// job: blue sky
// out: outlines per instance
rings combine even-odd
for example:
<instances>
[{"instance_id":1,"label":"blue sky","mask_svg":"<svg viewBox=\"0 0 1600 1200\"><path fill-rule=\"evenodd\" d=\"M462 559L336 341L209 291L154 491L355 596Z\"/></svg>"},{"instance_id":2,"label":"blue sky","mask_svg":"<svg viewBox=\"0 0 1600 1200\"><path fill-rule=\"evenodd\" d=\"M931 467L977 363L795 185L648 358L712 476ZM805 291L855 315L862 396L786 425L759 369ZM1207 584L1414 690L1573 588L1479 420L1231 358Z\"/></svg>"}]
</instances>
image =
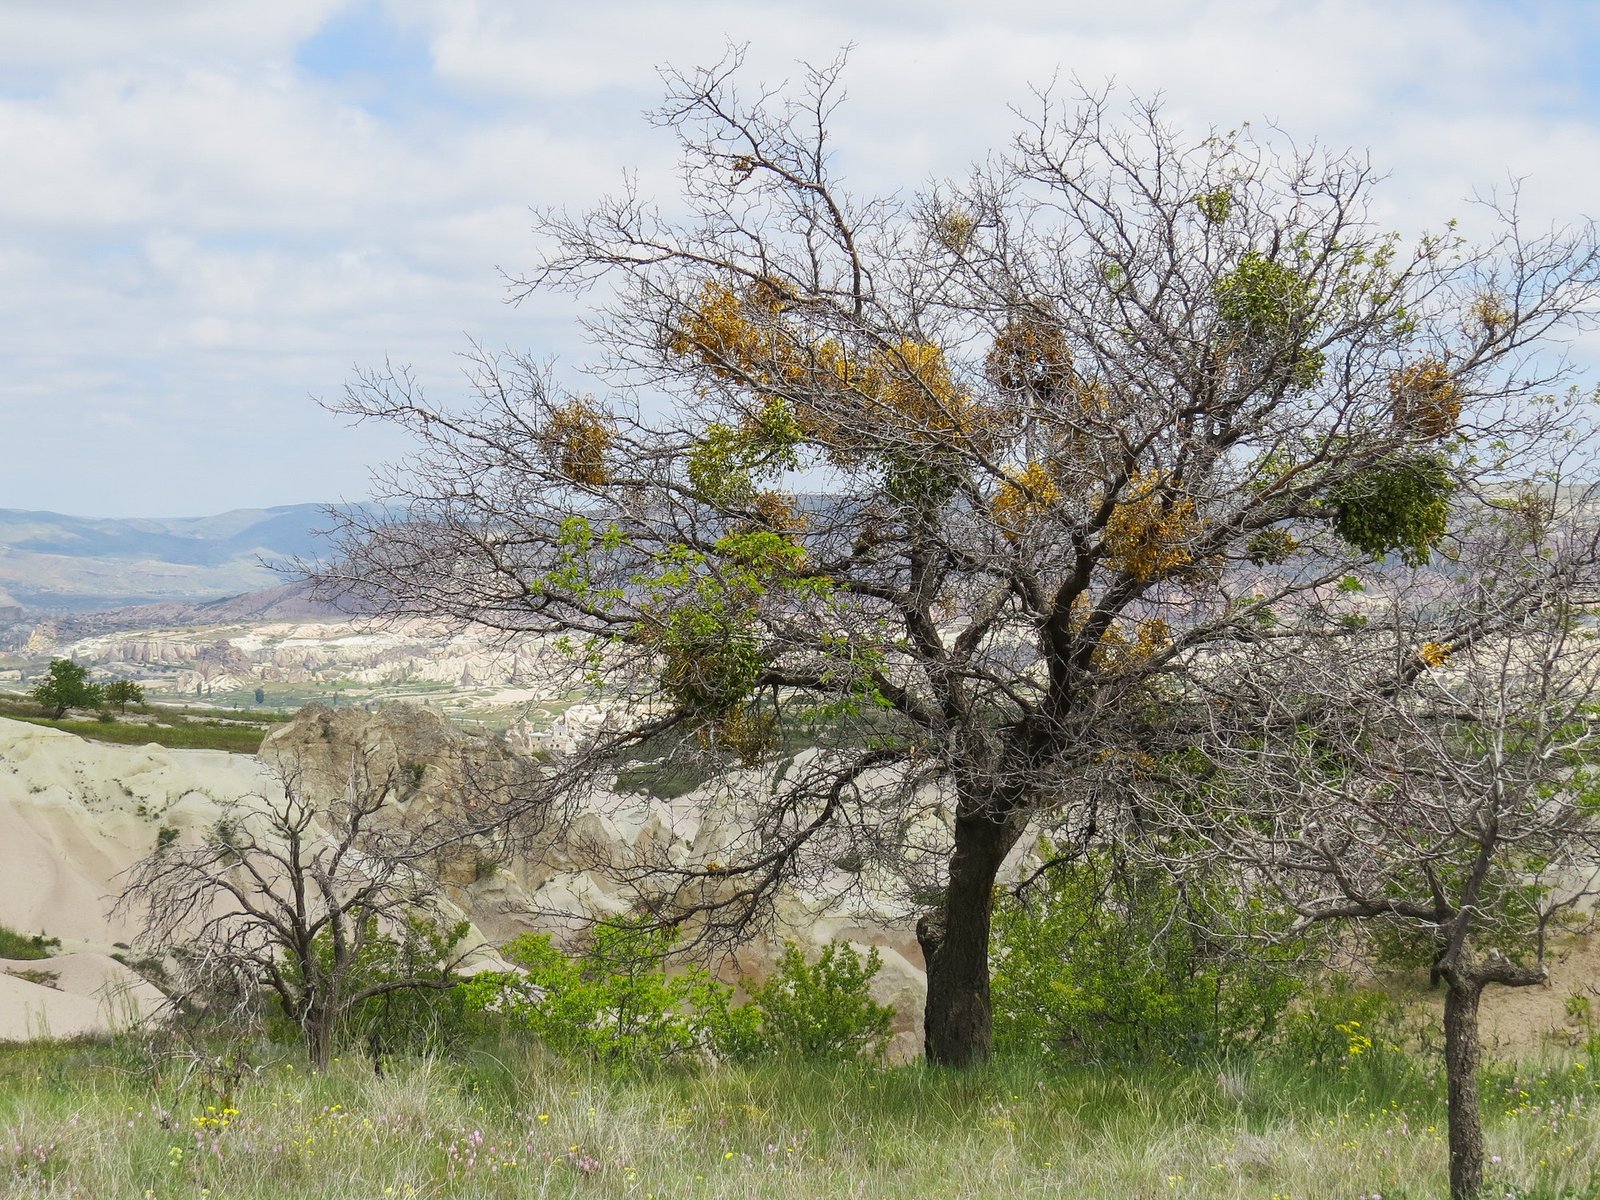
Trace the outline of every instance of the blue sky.
<instances>
[{"instance_id":1,"label":"blue sky","mask_svg":"<svg viewBox=\"0 0 1600 1200\"><path fill-rule=\"evenodd\" d=\"M1006 140L1032 85L1070 76L1164 94L1171 117L1193 130L1273 119L1299 138L1367 148L1388 173L1380 219L1408 231L1470 213L1467 197L1522 177L1524 209L1538 220L1600 215L1600 4L1398 0L1152 0L1124 7L1059 0L959 4L928 0L553 5L501 0L5 0L0 14L0 436L0 505L95 515L177 515L365 495L367 468L404 450L385 430L345 427L312 399L337 395L356 365L405 360L440 395L457 386L456 356L468 336L581 365L586 353L573 300L550 296L510 309L497 272L532 261L529 206L592 202L631 168L665 197L672 189L673 146L639 118L659 97L658 65L709 65L733 42L748 42L751 76L777 81L854 44L836 143L843 172L860 190L892 190L955 174Z\"/></svg>"}]
</instances>

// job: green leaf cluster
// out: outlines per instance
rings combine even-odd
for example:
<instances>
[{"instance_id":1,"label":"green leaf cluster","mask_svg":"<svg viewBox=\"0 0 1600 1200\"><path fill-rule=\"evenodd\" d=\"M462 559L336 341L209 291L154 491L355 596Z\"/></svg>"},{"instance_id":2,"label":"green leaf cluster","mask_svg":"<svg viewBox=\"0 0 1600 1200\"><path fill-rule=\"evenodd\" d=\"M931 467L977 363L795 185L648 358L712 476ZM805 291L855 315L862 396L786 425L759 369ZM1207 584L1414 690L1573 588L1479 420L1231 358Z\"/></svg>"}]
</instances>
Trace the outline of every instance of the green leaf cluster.
<instances>
[{"instance_id":1,"label":"green leaf cluster","mask_svg":"<svg viewBox=\"0 0 1600 1200\"><path fill-rule=\"evenodd\" d=\"M132 680L120 679L107 683L102 690L102 700L109 705L116 705L124 713L129 703L143 703L145 697L143 688Z\"/></svg>"},{"instance_id":2,"label":"green leaf cluster","mask_svg":"<svg viewBox=\"0 0 1600 1200\"><path fill-rule=\"evenodd\" d=\"M37 682L29 693L31 698L50 711L54 719L61 719L68 708L99 708L104 698L102 688L88 682L88 668L69 659L55 658L50 661L45 677Z\"/></svg>"},{"instance_id":3,"label":"green leaf cluster","mask_svg":"<svg viewBox=\"0 0 1600 1200\"><path fill-rule=\"evenodd\" d=\"M1219 225L1227 220L1232 211L1233 201L1231 190L1224 186L1200 194L1195 197L1195 206L1209 225Z\"/></svg>"},{"instance_id":4,"label":"green leaf cluster","mask_svg":"<svg viewBox=\"0 0 1600 1200\"><path fill-rule=\"evenodd\" d=\"M753 614L741 606L731 606L722 598L713 598L675 608L665 615L656 647L664 657L660 677L663 690L684 711L711 717L725 716L751 693L768 664L753 623Z\"/></svg>"},{"instance_id":5,"label":"green leaf cluster","mask_svg":"<svg viewBox=\"0 0 1600 1200\"><path fill-rule=\"evenodd\" d=\"M1333 527L1340 538L1352 547L1379 557L1398 549L1404 562L1415 567L1428 563L1431 548L1446 532L1454 481L1444 460L1436 455L1395 460L1367 471L1341 484L1330 496L1335 512Z\"/></svg>"},{"instance_id":6,"label":"green leaf cluster","mask_svg":"<svg viewBox=\"0 0 1600 1200\"><path fill-rule=\"evenodd\" d=\"M1314 325L1317 295L1313 282L1289 265L1255 251L1244 253L1236 267L1216 282L1215 290L1216 303L1223 334L1234 350L1261 364L1274 365L1285 383L1301 391L1314 386L1322 376L1325 359L1323 352L1303 347Z\"/></svg>"},{"instance_id":7,"label":"green leaf cluster","mask_svg":"<svg viewBox=\"0 0 1600 1200\"><path fill-rule=\"evenodd\" d=\"M501 949L502 956L523 970L519 973L481 973L465 984L469 1003L482 1011L498 1013L525 1027L556 1052L590 1058L611 1066L672 1062L699 1052L700 1032L688 1012L695 991L709 982L707 973L693 970L670 978L661 966L674 941L670 933L626 925L598 926L592 944L582 956L572 958L557 948L547 934L524 934Z\"/></svg>"},{"instance_id":8,"label":"green leaf cluster","mask_svg":"<svg viewBox=\"0 0 1600 1200\"><path fill-rule=\"evenodd\" d=\"M687 456L686 471L692 490L702 501L722 509L738 508L749 503L756 493L756 480L764 474L795 467L798 463L797 449L805 434L791 408L781 399L769 398L758 413L739 427L712 422Z\"/></svg>"},{"instance_id":9,"label":"green leaf cluster","mask_svg":"<svg viewBox=\"0 0 1600 1200\"><path fill-rule=\"evenodd\" d=\"M717 982L703 967L689 966L669 973L663 964L675 941L672 932L621 923L599 927L585 952L573 957L557 949L548 935L527 933L502 948L502 955L522 969L515 973L482 972L464 985L469 1004L482 1012L497 1013L530 1031L553 1050L617 1067L632 1068L703 1060L746 1061L782 1056L832 1060L882 1052L893 1010L874 1004L866 993L881 964L875 951L863 959L847 946L830 944L815 963L808 963L796 947L788 943L776 974L750 990L750 1003L733 1005L734 988Z\"/></svg>"},{"instance_id":10,"label":"green leaf cluster","mask_svg":"<svg viewBox=\"0 0 1600 1200\"><path fill-rule=\"evenodd\" d=\"M871 1000L870 984L882 966L877 948L871 948L864 959L848 944L834 942L825 947L815 963L807 963L798 946L786 942L778 972L752 991L752 1002L762 1016L762 1030L767 1048L780 1054L812 1060L834 1060L882 1056L887 1045L894 1010Z\"/></svg>"},{"instance_id":11,"label":"green leaf cluster","mask_svg":"<svg viewBox=\"0 0 1600 1200\"><path fill-rule=\"evenodd\" d=\"M664 692L684 711L713 718L726 717L751 693L769 663L760 634L759 601L778 587L794 597L817 601L830 594L829 580L804 575L805 551L787 536L766 529L726 534L714 544L712 556L679 547L663 557L663 571L645 584L662 600L656 616L642 628L642 634L662 657L660 679ZM686 589L689 594L674 598L669 593Z\"/></svg>"}]
</instances>

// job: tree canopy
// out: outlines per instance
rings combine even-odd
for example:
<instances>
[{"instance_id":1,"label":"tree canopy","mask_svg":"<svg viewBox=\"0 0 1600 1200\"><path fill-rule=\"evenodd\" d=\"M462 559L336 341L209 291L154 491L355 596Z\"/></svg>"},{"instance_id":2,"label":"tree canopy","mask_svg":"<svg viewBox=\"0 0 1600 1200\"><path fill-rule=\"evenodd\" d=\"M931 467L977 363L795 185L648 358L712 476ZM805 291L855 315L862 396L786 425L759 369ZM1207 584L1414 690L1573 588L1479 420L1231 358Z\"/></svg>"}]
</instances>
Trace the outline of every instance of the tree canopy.
<instances>
[{"instance_id":1,"label":"tree canopy","mask_svg":"<svg viewBox=\"0 0 1600 1200\"><path fill-rule=\"evenodd\" d=\"M139 704L144 702L145 697L143 687L132 680L120 679L107 683L103 689L103 698L107 704L117 705L120 710L125 712L129 703Z\"/></svg>"},{"instance_id":2,"label":"tree canopy","mask_svg":"<svg viewBox=\"0 0 1600 1200\"><path fill-rule=\"evenodd\" d=\"M31 698L50 711L53 719L60 720L69 708L96 708L103 700L102 688L89 682L87 667L67 659L53 658L50 663L45 676L34 685L29 694Z\"/></svg>"},{"instance_id":3,"label":"tree canopy","mask_svg":"<svg viewBox=\"0 0 1600 1200\"><path fill-rule=\"evenodd\" d=\"M742 95L738 58L708 70L673 74L657 119L683 150L683 193L666 208L628 187L586 212L541 212L546 254L515 291L598 289L590 322L606 394L572 393L537 359L472 350L470 400L436 404L399 368L359 375L339 408L410 429L417 456L379 477L387 505L344 512L341 555L320 578L387 611L558 637L578 678L604 690L614 721L547 779L543 803L575 806L638 755L694 764L747 818L717 863L697 868L666 859L623 866L644 911L706 937L745 931L785 879L902 895L928 958L927 1049L932 1060L965 1065L990 1053L988 946L993 888L1004 859L1030 829L1067 848L1126 833L1141 821L1131 787L1201 735L1242 664L1337 652L1381 611L1404 688L1427 672L1435 646L1468 647L1566 586L1548 571L1504 577L1489 604L1446 589L1434 603L1381 604L1388 585L1421 596L1431 572L1450 573L1462 528L1517 479L1566 496L1586 407L1547 396L1566 370L1548 339L1587 323L1600 272L1592 229L1527 231L1511 202L1489 205L1497 233L1473 246L1448 227L1409 243L1373 223L1374 172L1364 158L1248 131L1184 136L1151 104L1099 94L1044 98L1009 150L961 181L888 196L855 196L837 179L829 140L843 64L810 70L798 87ZM1323 705L1361 706L1368 685L1355 679Z\"/></svg>"}]
</instances>

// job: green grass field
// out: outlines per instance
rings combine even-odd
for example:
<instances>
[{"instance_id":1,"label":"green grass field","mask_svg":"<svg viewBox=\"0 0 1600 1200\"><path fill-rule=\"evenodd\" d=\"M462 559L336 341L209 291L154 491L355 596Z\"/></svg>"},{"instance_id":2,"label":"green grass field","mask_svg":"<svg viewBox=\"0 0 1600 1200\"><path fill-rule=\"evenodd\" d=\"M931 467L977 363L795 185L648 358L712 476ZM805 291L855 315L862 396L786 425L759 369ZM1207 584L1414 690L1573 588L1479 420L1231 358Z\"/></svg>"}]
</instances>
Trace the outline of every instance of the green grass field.
<instances>
[{"instance_id":1,"label":"green grass field","mask_svg":"<svg viewBox=\"0 0 1600 1200\"><path fill-rule=\"evenodd\" d=\"M96 721L74 720L55 721L42 718L21 716L16 719L72 733L90 740L119 744L142 745L153 743L172 748L187 749L213 749L246 754L256 753L265 734L261 727L230 725L185 725L105 723Z\"/></svg>"},{"instance_id":2,"label":"green grass field","mask_svg":"<svg viewBox=\"0 0 1600 1200\"><path fill-rule=\"evenodd\" d=\"M1442 1103L1437 1087L1416 1073L1360 1069L1317 1076L1274 1060L1185 1068L1047 1070L1017 1061L963 1074L927 1068L780 1064L618 1080L555 1060L527 1043L486 1043L455 1058L394 1059L380 1078L364 1060L349 1057L314 1077L284 1048L263 1045L237 1082L228 1082L205 1057L169 1056L129 1043L12 1047L0 1053L0 1195L13 1196L368 1200L383 1197L636 1197L640 1200L1059 1197L1401 1200L1442 1195L1445 1175ZM1600 1097L1586 1061L1572 1061L1486 1079L1491 1196L1535 1200L1594 1196L1600 1186Z\"/></svg>"},{"instance_id":3,"label":"green grass field","mask_svg":"<svg viewBox=\"0 0 1600 1200\"><path fill-rule=\"evenodd\" d=\"M129 721L124 714L114 713L110 722L71 716L62 720L53 720L42 715L38 704L24 697L6 694L0 696L0 716L68 732L90 740L127 745L157 744L179 749L215 749L236 753L255 754L271 726L284 718L268 713L260 717L222 718L215 711L190 709L169 709L158 706L141 707L140 714L154 716L155 723Z\"/></svg>"}]
</instances>

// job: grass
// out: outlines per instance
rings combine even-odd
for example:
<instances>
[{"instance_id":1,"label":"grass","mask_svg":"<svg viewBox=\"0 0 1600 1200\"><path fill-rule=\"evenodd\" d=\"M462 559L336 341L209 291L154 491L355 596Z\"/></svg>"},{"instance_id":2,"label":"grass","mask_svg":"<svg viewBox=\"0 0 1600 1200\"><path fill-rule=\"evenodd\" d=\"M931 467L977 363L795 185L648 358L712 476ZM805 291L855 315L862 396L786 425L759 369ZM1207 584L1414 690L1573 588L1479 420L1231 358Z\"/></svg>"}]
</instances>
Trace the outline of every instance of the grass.
<instances>
[{"instance_id":1,"label":"grass","mask_svg":"<svg viewBox=\"0 0 1600 1200\"><path fill-rule=\"evenodd\" d=\"M352 1057L313 1077L281 1047L259 1045L251 1068L229 1082L208 1058L165 1058L139 1043L16 1046L0 1054L0 1195L19 1196L233 1197L241 1200L429 1198L634 1197L644 1200L980 1197L1196 1198L1416 1198L1442 1195L1446 1168L1439 1089L1408 1084L1390 1096L1383 1072L1307 1074L1276 1060L1195 1068L1046 1070L1030 1062L1004 1062L976 1071L783 1064L620 1080L556 1060L525 1043L492 1041L453 1058L394 1059L381 1077ZM1600 1148L1600 1093L1583 1064L1571 1062L1489 1076L1485 1090L1493 1195L1539 1200L1596 1195Z\"/></svg>"},{"instance_id":2,"label":"grass","mask_svg":"<svg viewBox=\"0 0 1600 1200\"><path fill-rule=\"evenodd\" d=\"M0 694L0 716L75 734L88 740L127 745L157 744L178 749L212 749L254 755L270 726L286 718L271 713L258 716L219 718L218 710L140 706L139 713L155 717L155 723L127 722L115 711L111 721L70 717L58 721L41 715L39 704L26 698L12 694Z\"/></svg>"},{"instance_id":3,"label":"grass","mask_svg":"<svg viewBox=\"0 0 1600 1200\"><path fill-rule=\"evenodd\" d=\"M0 959L19 960L36 960L49 957L60 949L60 940L43 934L27 935L14 930L7 926L0 925Z\"/></svg>"},{"instance_id":4,"label":"grass","mask_svg":"<svg viewBox=\"0 0 1600 1200\"><path fill-rule=\"evenodd\" d=\"M266 731L258 727L233 724L186 724L182 725L109 723L90 720L55 720L34 716L16 715L14 719L75 734L88 740L127 745L159 744L166 747L184 749L213 749L246 754L256 754Z\"/></svg>"},{"instance_id":5,"label":"grass","mask_svg":"<svg viewBox=\"0 0 1600 1200\"><path fill-rule=\"evenodd\" d=\"M276 707L241 706L237 709L222 705L196 706L161 704L143 706L141 711L153 714L164 720L171 720L179 717L202 720L215 720L238 721L268 725L292 721L295 715L293 711L279 712Z\"/></svg>"}]
</instances>

